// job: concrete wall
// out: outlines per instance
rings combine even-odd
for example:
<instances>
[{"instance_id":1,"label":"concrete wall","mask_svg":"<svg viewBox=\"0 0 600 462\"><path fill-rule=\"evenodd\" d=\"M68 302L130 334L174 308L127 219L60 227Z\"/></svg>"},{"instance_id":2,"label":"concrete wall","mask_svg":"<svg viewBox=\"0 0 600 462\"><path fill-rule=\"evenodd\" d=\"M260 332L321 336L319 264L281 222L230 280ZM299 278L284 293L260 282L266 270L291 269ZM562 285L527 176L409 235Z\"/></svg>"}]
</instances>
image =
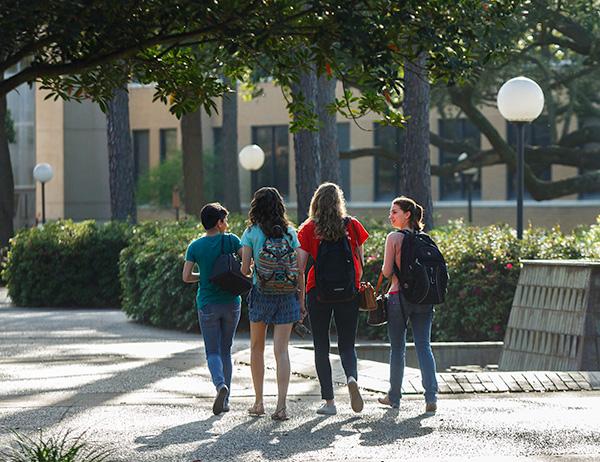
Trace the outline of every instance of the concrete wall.
<instances>
[{"instance_id":1,"label":"concrete wall","mask_svg":"<svg viewBox=\"0 0 600 462\"><path fill-rule=\"evenodd\" d=\"M65 216L77 220L92 218L100 220L110 220L110 200L106 116L95 103L87 102L65 102L64 107L64 172Z\"/></svg>"}]
</instances>

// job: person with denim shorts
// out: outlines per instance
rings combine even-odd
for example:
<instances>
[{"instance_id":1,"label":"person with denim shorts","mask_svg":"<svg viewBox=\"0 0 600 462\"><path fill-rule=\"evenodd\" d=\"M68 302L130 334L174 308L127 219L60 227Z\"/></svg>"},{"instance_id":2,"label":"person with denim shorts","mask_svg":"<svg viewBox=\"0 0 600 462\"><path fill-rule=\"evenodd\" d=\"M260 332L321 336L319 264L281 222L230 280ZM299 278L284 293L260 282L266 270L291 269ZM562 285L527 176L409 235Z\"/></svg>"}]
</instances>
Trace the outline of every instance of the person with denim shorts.
<instances>
[{"instance_id":1,"label":"person with denim shorts","mask_svg":"<svg viewBox=\"0 0 600 462\"><path fill-rule=\"evenodd\" d=\"M392 232L386 237L384 259L382 270L384 276L393 278L388 294L387 325L390 344L390 386L387 395L378 399L379 403L396 408L400 405L402 383L405 365L406 332L409 322L412 327L413 334L422 381L422 385L425 391L426 412L435 412L437 408L437 397L438 387L436 377L436 366L430 342L432 323L434 311L432 305L419 305L408 302L403 295L393 267L401 268L401 250L404 237L403 233L397 232ZM389 219L392 226L399 231L404 229L413 231L423 229L423 208L412 199L402 196L393 200L390 210Z\"/></svg>"},{"instance_id":2,"label":"person with denim shorts","mask_svg":"<svg viewBox=\"0 0 600 462\"><path fill-rule=\"evenodd\" d=\"M291 249L298 249L299 244L296 232L290 225L286 215L283 199L277 189L270 187L263 187L256 191L253 197L248 215L248 227L242 235L242 274L251 275L251 262L254 262L253 287L248 297L251 343L251 371L255 395L255 402L248 412L251 416L260 416L265 414L263 399L264 365L264 352L267 329L270 323L274 326L273 337L274 354L276 359L278 395L276 409L271 415L272 420L288 420L286 404L290 375L290 364L288 346L293 323L303 318L305 312L303 300L303 294L298 291L304 288L304 274L300 271L297 276L298 288L292 293L279 294L263 293L258 276L259 255L268 238L285 239Z\"/></svg>"},{"instance_id":3,"label":"person with denim shorts","mask_svg":"<svg viewBox=\"0 0 600 462\"><path fill-rule=\"evenodd\" d=\"M211 203L201 209L201 221L206 231L205 235L193 241L187 248L182 278L185 283L199 283L196 299L199 322L204 341L207 361L212 380L217 392L213 405L214 415L229 411L229 399L232 375L232 361L231 352L236 329L240 318L241 299L210 282L210 278L215 260L220 256L222 251L241 254L241 241L235 234L226 233L228 211L218 203ZM199 267L199 272L192 272L195 265Z\"/></svg>"}]
</instances>

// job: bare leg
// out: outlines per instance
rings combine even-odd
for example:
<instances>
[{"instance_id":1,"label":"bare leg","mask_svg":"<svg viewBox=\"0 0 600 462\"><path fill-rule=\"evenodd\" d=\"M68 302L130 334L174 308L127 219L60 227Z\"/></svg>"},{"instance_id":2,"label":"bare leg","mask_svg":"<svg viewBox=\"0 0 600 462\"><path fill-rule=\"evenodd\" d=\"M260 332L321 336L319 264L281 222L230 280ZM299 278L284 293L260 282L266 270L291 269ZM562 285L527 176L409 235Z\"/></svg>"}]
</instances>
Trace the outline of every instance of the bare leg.
<instances>
[{"instance_id":1,"label":"bare leg","mask_svg":"<svg viewBox=\"0 0 600 462\"><path fill-rule=\"evenodd\" d=\"M280 410L285 408L290 377L290 363L288 349L288 345L292 327L292 323L287 324L274 325L274 353L276 361L277 373L278 397L276 410Z\"/></svg>"},{"instance_id":2,"label":"bare leg","mask_svg":"<svg viewBox=\"0 0 600 462\"><path fill-rule=\"evenodd\" d=\"M264 355L265 341L267 326L264 322L250 322L251 344L251 371L255 395L255 402L253 408L256 412L258 414L264 413L263 396L264 368Z\"/></svg>"}]
</instances>

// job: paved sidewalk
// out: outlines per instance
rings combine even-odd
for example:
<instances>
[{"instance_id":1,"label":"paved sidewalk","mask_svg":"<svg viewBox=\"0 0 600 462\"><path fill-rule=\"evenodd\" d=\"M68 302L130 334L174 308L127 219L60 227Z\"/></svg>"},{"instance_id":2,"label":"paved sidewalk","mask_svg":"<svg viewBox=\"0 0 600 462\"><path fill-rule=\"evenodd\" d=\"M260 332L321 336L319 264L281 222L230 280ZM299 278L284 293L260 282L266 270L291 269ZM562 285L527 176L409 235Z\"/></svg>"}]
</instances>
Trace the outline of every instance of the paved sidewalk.
<instances>
[{"instance_id":1,"label":"paved sidewalk","mask_svg":"<svg viewBox=\"0 0 600 462\"><path fill-rule=\"evenodd\" d=\"M600 390L600 372L556 372L548 371L494 372L480 373L436 373L440 394L526 392L578 391ZM369 391L381 393L387 392L388 386L386 379L389 375L389 365L380 362L359 360L358 374L360 387ZM289 355L293 358L292 373L316 379L313 354L310 348L293 347ZM406 367L402 391L404 395L423 394L419 369ZM345 380L339 356L332 355L333 374L334 380L338 385L345 385ZM250 365L250 350L246 349L234 355L237 363ZM267 351L265 362L273 368L275 361L272 351Z\"/></svg>"},{"instance_id":2,"label":"paved sidewalk","mask_svg":"<svg viewBox=\"0 0 600 462\"><path fill-rule=\"evenodd\" d=\"M86 440L114 450L112 460L121 462L268 461L310 462L319 461L466 460L600 460L600 392L522 393L451 394L441 395L437 415L424 414L423 397L411 393L404 397L399 411L377 405L375 390L385 389L386 366L360 361L365 409L360 415L351 412L347 390L341 385L335 387L339 415L327 417L314 414L321 401L318 382L310 377L311 352L294 344L291 360L297 373L291 377L288 405L290 420L281 422L247 416L246 409L253 403L253 390L249 367L242 362L249 342L241 337L236 342L236 359L230 412L216 417L211 414L214 391L207 369L200 336L146 327L128 321L119 310L73 309L58 310L14 308L0 302L0 447L11 442L10 428L35 436L40 428L49 434L71 429L76 434L87 430ZM268 368L265 375L265 404L268 412L273 412L277 390L274 370ZM339 382L340 369L336 359L333 367ZM268 345L266 352L269 366L272 346Z\"/></svg>"}]
</instances>

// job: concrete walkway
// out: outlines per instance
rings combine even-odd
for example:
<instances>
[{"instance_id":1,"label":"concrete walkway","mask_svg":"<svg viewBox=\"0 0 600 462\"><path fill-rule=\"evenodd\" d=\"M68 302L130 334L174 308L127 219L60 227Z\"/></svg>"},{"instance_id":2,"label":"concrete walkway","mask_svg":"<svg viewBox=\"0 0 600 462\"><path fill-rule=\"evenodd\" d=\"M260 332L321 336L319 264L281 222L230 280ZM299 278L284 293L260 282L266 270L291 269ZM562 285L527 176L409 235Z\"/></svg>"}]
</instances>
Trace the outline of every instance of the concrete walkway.
<instances>
[{"instance_id":1,"label":"concrete walkway","mask_svg":"<svg viewBox=\"0 0 600 462\"><path fill-rule=\"evenodd\" d=\"M362 361L359 365L366 407L361 414L352 413L344 385L337 386L338 416L320 417L313 412L321 402L318 382L311 378L310 351L293 346L291 359L296 371L290 382L288 406L290 420L280 423L267 418L252 418L245 412L254 399L249 367L245 364L248 342L242 338L236 342L236 363L230 412L216 417L211 414L214 392L205 363L200 336L150 328L129 322L119 310L72 309L62 310L15 308L0 300L0 447L11 443L10 428L35 436L40 428L48 434L71 430L76 434L86 431L86 440L113 451L112 461L135 462L155 461L176 462L211 461L343 461L503 459L562 460L600 460L600 392L594 392L450 394L441 396L437 415L425 415L422 396L407 394L399 411L379 406L372 390L385 390L387 367ZM273 413L277 390L274 371L268 368L265 379L265 405ZM340 370L334 359L334 369L339 381ZM270 361L270 345L267 349L267 365Z\"/></svg>"},{"instance_id":2,"label":"concrete walkway","mask_svg":"<svg viewBox=\"0 0 600 462\"><path fill-rule=\"evenodd\" d=\"M546 371L494 372L480 373L436 373L440 394L527 392L576 391L600 390L600 372L558 372ZM387 393L388 387L389 365L380 362L359 360L358 374L361 388L372 392ZM292 347L290 355L293 359L292 372L305 377L316 378L312 349ZM402 391L404 395L424 394L419 369L406 367ZM333 374L334 380L338 385L345 385L345 380L339 356L332 355ZM236 363L250 365L250 349L235 354ZM266 364L273 366L275 362L272 352L266 351Z\"/></svg>"}]
</instances>

